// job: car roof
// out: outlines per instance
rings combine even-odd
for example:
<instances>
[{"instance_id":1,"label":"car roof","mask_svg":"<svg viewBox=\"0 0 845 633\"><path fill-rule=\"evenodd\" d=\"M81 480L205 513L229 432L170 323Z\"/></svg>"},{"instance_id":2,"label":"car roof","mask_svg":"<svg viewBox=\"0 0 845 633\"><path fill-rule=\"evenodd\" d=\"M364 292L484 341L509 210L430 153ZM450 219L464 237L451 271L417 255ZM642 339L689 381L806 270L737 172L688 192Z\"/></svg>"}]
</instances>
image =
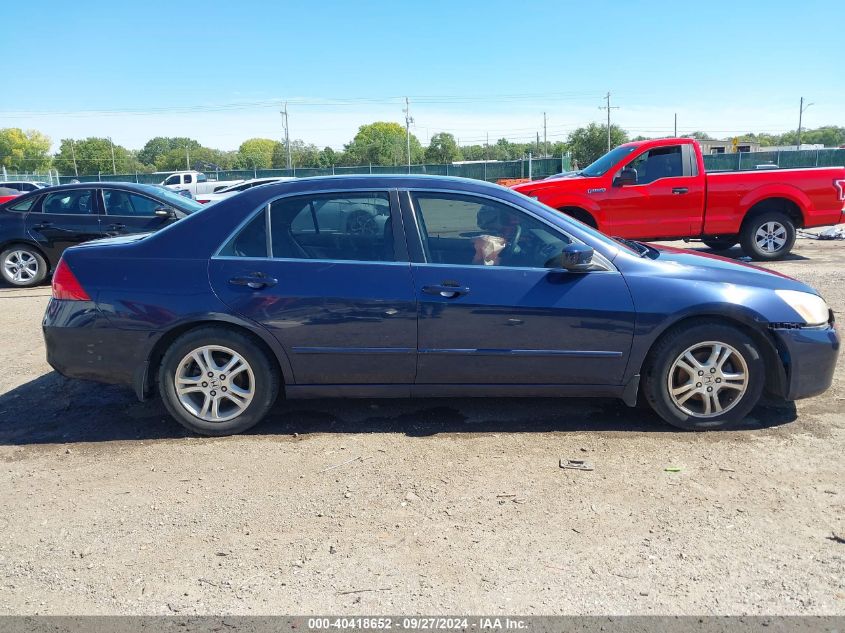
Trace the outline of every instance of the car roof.
<instances>
[{"instance_id":1,"label":"car roof","mask_svg":"<svg viewBox=\"0 0 845 633\"><path fill-rule=\"evenodd\" d=\"M349 174L347 175L333 175L309 177L263 185L260 189L260 195L267 195L267 191L290 192L305 192L330 189L407 188L434 189L447 189L481 193L494 192L501 194L502 186L480 180L447 176L415 174Z\"/></svg>"}]
</instances>

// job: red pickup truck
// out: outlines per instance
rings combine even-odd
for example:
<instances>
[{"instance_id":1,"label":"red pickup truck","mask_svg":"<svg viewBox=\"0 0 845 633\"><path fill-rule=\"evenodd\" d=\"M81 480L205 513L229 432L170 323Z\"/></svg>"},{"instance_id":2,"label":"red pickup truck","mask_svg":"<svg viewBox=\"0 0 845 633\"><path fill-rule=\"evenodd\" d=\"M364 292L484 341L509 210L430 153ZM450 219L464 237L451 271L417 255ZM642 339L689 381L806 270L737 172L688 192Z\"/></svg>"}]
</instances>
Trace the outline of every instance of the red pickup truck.
<instances>
[{"instance_id":1,"label":"red pickup truck","mask_svg":"<svg viewBox=\"0 0 845 633\"><path fill-rule=\"evenodd\" d=\"M700 147L694 139L653 139L628 143L615 148L581 171L558 178L528 182L514 186L516 190L611 235L631 239L700 239L711 248L723 250L740 243L746 254L757 260L775 260L790 252L796 237L796 229L845 223L845 167L705 173Z\"/></svg>"}]
</instances>

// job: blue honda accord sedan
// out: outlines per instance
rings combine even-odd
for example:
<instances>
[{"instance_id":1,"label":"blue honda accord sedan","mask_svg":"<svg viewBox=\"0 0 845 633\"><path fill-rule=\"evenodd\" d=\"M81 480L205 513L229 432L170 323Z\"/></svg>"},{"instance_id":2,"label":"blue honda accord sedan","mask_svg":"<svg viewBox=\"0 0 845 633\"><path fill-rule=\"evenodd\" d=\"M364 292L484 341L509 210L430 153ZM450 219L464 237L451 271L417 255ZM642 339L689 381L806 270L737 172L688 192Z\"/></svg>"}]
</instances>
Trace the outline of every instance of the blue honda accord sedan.
<instances>
[{"instance_id":1,"label":"blue honda accord sedan","mask_svg":"<svg viewBox=\"0 0 845 633\"><path fill-rule=\"evenodd\" d=\"M174 419L197 433L217 435L241 432L261 421L281 393L285 398L487 396L553 396L616 397L633 407L641 397L668 423L687 429L719 429L742 421L765 391L788 401L821 393L831 385L839 344L832 312L814 289L789 277L722 258L610 238L519 193L480 181L422 176L349 176L305 179L256 188L202 210L158 232L96 241L67 249L54 275L52 296L43 323L49 364L66 376L132 386L141 400L158 393Z\"/></svg>"}]
</instances>

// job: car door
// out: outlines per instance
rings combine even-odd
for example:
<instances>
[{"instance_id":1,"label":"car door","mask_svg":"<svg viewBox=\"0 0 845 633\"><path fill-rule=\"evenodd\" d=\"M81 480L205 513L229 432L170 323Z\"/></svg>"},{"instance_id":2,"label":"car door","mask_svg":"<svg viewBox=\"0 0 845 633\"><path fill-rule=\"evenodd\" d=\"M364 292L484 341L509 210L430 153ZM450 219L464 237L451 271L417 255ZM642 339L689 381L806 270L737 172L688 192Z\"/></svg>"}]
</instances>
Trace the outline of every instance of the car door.
<instances>
[{"instance_id":1,"label":"car door","mask_svg":"<svg viewBox=\"0 0 845 633\"><path fill-rule=\"evenodd\" d=\"M236 312L266 327L287 351L297 385L412 384L416 367L416 303L395 191L350 191L334 193L286 196L273 200L250 219L212 258L209 269L211 282L216 294ZM374 216L385 205L393 210L390 220L374 231L355 233L336 221L337 207L353 204L360 209L371 209Z\"/></svg>"},{"instance_id":2,"label":"car door","mask_svg":"<svg viewBox=\"0 0 845 633\"><path fill-rule=\"evenodd\" d=\"M416 224L407 240L419 239L421 254L412 265L419 310L417 384L465 384L605 385L620 384L632 341L634 321L633 301L622 277L609 262L597 254L596 270L578 274L546 268L546 263L574 239L556 227L511 204L478 195L420 190L402 198L407 207L405 225Z\"/></svg>"},{"instance_id":3,"label":"car door","mask_svg":"<svg viewBox=\"0 0 845 633\"><path fill-rule=\"evenodd\" d=\"M25 223L27 233L40 247L53 265L57 262L64 250L69 247L80 243L105 236L101 228L96 197L96 190L92 188L74 188L47 194L41 199L40 204L27 215Z\"/></svg>"},{"instance_id":4,"label":"car door","mask_svg":"<svg viewBox=\"0 0 845 633\"><path fill-rule=\"evenodd\" d=\"M173 221L173 217L164 217L156 215L156 210L166 209L175 215L175 211L162 202L140 194L120 189L104 187L101 191L101 199L103 210L101 225L104 233L110 236L155 231Z\"/></svg>"},{"instance_id":5,"label":"car door","mask_svg":"<svg viewBox=\"0 0 845 633\"><path fill-rule=\"evenodd\" d=\"M622 169L618 171L600 203L606 219L606 232L615 236L635 239L685 236L690 235L691 228L699 223L704 206L704 189L703 178L699 177L695 161L690 160L691 145L674 145L654 147L635 156L622 167L635 170L636 182L629 184L619 184L616 179Z\"/></svg>"}]
</instances>

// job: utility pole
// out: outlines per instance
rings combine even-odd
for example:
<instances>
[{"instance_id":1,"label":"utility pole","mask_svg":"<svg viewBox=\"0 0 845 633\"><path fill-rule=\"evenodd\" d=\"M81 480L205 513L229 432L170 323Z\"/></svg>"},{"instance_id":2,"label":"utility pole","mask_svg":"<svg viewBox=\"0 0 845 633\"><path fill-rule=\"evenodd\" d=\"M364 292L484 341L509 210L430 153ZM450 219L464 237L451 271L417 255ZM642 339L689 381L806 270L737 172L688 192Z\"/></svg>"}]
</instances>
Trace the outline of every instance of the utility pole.
<instances>
[{"instance_id":1,"label":"utility pole","mask_svg":"<svg viewBox=\"0 0 845 633\"><path fill-rule=\"evenodd\" d=\"M811 106L815 104L809 102L805 107L803 96L800 100L799 121L797 133L797 142L796 149L800 150L801 141L802 123L803 112Z\"/></svg>"},{"instance_id":2,"label":"utility pole","mask_svg":"<svg viewBox=\"0 0 845 633\"><path fill-rule=\"evenodd\" d=\"M489 132L486 133L485 152L485 161L489 161Z\"/></svg>"},{"instance_id":3,"label":"utility pole","mask_svg":"<svg viewBox=\"0 0 845 633\"><path fill-rule=\"evenodd\" d=\"M109 139L111 147L111 154L113 166L113 174L116 175L116 166L114 150L114 144L110 136Z\"/></svg>"},{"instance_id":4,"label":"utility pole","mask_svg":"<svg viewBox=\"0 0 845 633\"><path fill-rule=\"evenodd\" d=\"M543 114L543 123L544 135L543 139L544 145L544 155L548 157L548 152L547 129L547 120L546 111Z\"/></svg>"},{"instance_id":5,"label":"utility pole","mask_svg":"<svg viewBox=\"0 0 845 633\"><path fill-rule=\"evenodd\" d=\"M410 124L414 121L410 114L409 101L408 97L405 97L405 109L402 111L405 113L406 131L406 141L407 161L408 173L411 174L411 162L410 139Z\"/></svg>"},{"instance_id":6,"label":"utility pole","mask_svg":"<svg viewBox=\"0 0 845 633\"><path fill-rule=\"evenodd\" d=\"M540 147L539 132L537 132L536 135L536 153L539 157L540 153Z\"/></svg>"},{"instance_id":7,"label":"utility pole","mask_svg":"<svg viewBox=\"0 0 845 633\"><path fill-rule=\"evenodd\" d=\"M190 170L190 162L189 149L189 145L186 145L185 150L186 148L186 170Z\"/></svg>"},{"instance_id":8,"label":"utility pole","mask_svg":"<svg viewBox=\"0 0 845 633\"><path fill-rule=\"evenodd\" d=\"M611 110L620 108L617 106L611 107L610 102L611 93L608 91L605 98L606 100L606 106L600 107L598 108L607 110L607 139L608 151L612 150L611 133Z\"/></svg>"},{"instance_id":9,"label":"utility pole","mask_svg":"<svg viewBox=\"0 0 845 633\"><path fill-rule=\"evenodd\" d=\"M677 126L677 113L675 113L674 116L674 138L676 138L678 137Z\"/></svg>"},{"instance_id":10,"label":"utility pole","mask_svg":"<svg viewBox=\"0 0 845 633\"><path fill-rule=\"evenodd\" d=\"M286 162L287 168L289 171L292 167L291 148L289 138L289 128L288 117L287 102L284 102L284 109L280 112L283 116L283 122L285 135L286 155Z\"/></svg>"},{"instance_id":11,"label":"utility pole","mask_svg":"<svg viewBox=\"0 0 845 633\"><path fill-rule=\"evenodd\" d=\"M78 178L78 169L76 160L75 155L74 143L73 139L70 139L70 143L75 174Z\"/></svg>"}]
</instances>

